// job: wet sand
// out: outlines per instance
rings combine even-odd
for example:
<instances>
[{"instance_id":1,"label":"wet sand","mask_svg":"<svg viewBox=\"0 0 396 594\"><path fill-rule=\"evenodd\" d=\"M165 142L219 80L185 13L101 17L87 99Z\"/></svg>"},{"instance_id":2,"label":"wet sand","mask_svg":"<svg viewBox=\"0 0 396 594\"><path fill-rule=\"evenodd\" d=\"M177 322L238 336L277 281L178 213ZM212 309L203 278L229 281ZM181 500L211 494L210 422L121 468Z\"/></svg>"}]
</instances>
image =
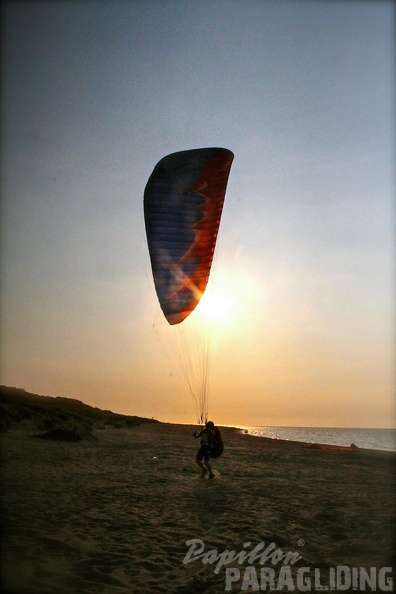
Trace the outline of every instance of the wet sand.
<instances>
[{"instance_id":1,"label":"wet sand","mask_svg":"<svg viewBox=\"0 0 396 594\"><path fill-rule=\"evenodd\" d=\"M223 457L213 463L215 480L204 478L194 460L199 441L192 439L193 427L164 424L150 424L128 429L108 429L95 432L94 439L74 443L52 442L31 438L28 431L12 430L1 437L3 530L2 561L3 592L17 594L107 594L224 592L226 587L226 567L215 571L214 557L183 563L189 547L185 541L201 538L206 550L250 551L260 543L298 555L298 561L289 564L293 577L300 567L319 568L324 582L331 568L341 565L349 567L380 568L392 566L394 554L395 504L395 454L363 450L355 452L320 451L302 448L300 443L278 441L249 436L233 429L222 429L225 446ZM228 567L240 569L240 581L235 573L227 573L235 579L228 584L230 591L240 592L248 560L243 563L231 562ZM262 565L272 565L270 559L265 563L253 562L258 576ZM249 591L256 590L251 578Z\"/></svg>"}]
</instances>

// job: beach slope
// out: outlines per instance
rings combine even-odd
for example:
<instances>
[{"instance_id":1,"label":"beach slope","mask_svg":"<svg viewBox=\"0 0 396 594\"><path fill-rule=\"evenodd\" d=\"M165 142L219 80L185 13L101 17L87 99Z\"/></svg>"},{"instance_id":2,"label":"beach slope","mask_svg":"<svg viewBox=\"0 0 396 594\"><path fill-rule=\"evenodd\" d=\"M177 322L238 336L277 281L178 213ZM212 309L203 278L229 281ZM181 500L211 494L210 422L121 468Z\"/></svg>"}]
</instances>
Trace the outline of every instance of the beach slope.
<instances>
[{"instance_id":1,"label":"beach slope","mask_svg":"<svg viewBox=\"0 0 396 594\"><path fill-rule=\"evenodd\" d=\"M226 587L226 567L219 567L214 555L185 558L193 540L202 541L205 551L249 551L260 543L286 553L296 553L293 563L287 562L293 580L300 568L319 569L324 584L331 567L342 565L348 567L380 568L392 566L394 553L394 454L374 451L341 452L304 449L301 444L253 437L234 429L222 428L225 445L224 455L213 463L216 479L203 478L194 460L198 442L192 438L193 427L155 423L126 428L110 428L93 432L93 438L74 443L33 439L26 429L10 430L2 436L2 504L3 514L2 591L17 594L76 593L83 594L224 592ZM229 591L241 592L245 570L250 560L240 563L235 561L228 564ZM273 558L260 565L260 558L251 563L259 573L262 565L274 567L277 573L283 563L279 552L279 564L272 565ZM255 589L251 572L250 592Z\"/></svg>"}]
</instances>

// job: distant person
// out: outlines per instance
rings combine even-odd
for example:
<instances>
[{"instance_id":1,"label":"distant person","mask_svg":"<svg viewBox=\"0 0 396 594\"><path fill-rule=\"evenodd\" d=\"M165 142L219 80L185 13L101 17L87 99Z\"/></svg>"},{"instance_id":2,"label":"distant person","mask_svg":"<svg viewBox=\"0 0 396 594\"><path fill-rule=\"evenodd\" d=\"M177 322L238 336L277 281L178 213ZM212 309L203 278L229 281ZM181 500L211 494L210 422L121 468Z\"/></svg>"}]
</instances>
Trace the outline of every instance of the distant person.
<instances>
[{"instance_id":1,"label":"distant person","mask_svg":"<svg viewBox=\"0 0 396 594\"><path fill-rule=\"evenodd\" d=\"M197 435L196 430L193 435L196 438L201 438L201 444L196 457L196 462L201 469L203 474L209 471L209 479L213 479L215 475L213 473L209 460L212 458L218 458L221 454L223 450L223 444L219 430L212 421L208 421L205 425L205 428L201 430Z\"/></svg>"}]
</instances>

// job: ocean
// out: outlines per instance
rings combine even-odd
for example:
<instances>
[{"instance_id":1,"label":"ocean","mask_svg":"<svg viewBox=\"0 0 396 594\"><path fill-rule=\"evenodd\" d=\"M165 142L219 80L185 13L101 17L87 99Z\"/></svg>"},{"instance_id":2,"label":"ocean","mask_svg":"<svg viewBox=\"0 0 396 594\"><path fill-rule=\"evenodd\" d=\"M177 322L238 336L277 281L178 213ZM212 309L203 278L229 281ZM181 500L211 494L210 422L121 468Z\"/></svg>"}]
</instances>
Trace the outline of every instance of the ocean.
<instances>
[{"instance_id":1,"label":"ocean","mask_svg":"<svg viewBox=\"0 0 396 594\"><path fill-rule=\"evenodd\" d=\"M265 427L244 427L243 429L252 435L269 438L295 441L307 443L317 443L335 445L348 446L352 443L360 448L364 448L387 451L396 451L396 429L328 428L302 427L281 427L267 426Z\"/></svg>"}]
</instances>

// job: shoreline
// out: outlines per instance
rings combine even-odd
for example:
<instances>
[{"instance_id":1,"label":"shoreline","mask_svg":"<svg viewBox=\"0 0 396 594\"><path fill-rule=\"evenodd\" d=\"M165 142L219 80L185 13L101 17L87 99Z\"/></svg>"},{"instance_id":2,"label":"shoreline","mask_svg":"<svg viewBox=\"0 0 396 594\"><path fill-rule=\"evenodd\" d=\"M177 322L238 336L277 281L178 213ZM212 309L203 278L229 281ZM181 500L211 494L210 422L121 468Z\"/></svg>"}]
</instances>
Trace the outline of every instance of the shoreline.
<instances>
[{"instance_id":1,"label":"shoreline","mask_svg":"<svg viewBox=\"0 0 396 594\"><path fill-rule=\"evenodd\" d=\"M253 438L270 442L279 442L285 444L290 444L301 447L314 445L333 446L338 447L334 444L320 443L285 439L251 434L246 431L245 427L239 427L219 424L218 426L221 431L226 430L234 431L244 437ZM396 451L361 447L357 446L356 452L372 454L384 455L387 457L396 459ZM178 427L190 427L192 431L197 427L197 425L166 422L158 421L161 425L166 425ZM319 450L323 452L328 450ZM336 449L332 451L337 451Z\"/></svg>"},{"instance_id":2,"label":"shoreline","mask_svg":"<svg viewBox=\"0 0 396 594\"><path fill-rule=\"evenodd\" d=\"M288 439L284 439L279 437L270 437L262 435L256 435L249 433L244 433L245 429L240 429L242 433L261 439L267 439L277 441L283 441L281 442L300 444L303 446L315 446L313 445L322 446L327 446L337 448L348 447L341 444L332 443L326 442L315 442L299 440ZM381 452L387 454L392 454L396 456L396 450L376 448L361 447L357 445L356 449L360 451L375 452ZM307 429L327 429L332 430L332 428L325 428L327 427L319 428L313 427ZM388 430L393 431L393 428ZM289 430L289 427L285 428ZM234 428L238 430L240 428ZM352 428L352 430L357 430L355 429Z\"/></svg>"}]
</instances>

